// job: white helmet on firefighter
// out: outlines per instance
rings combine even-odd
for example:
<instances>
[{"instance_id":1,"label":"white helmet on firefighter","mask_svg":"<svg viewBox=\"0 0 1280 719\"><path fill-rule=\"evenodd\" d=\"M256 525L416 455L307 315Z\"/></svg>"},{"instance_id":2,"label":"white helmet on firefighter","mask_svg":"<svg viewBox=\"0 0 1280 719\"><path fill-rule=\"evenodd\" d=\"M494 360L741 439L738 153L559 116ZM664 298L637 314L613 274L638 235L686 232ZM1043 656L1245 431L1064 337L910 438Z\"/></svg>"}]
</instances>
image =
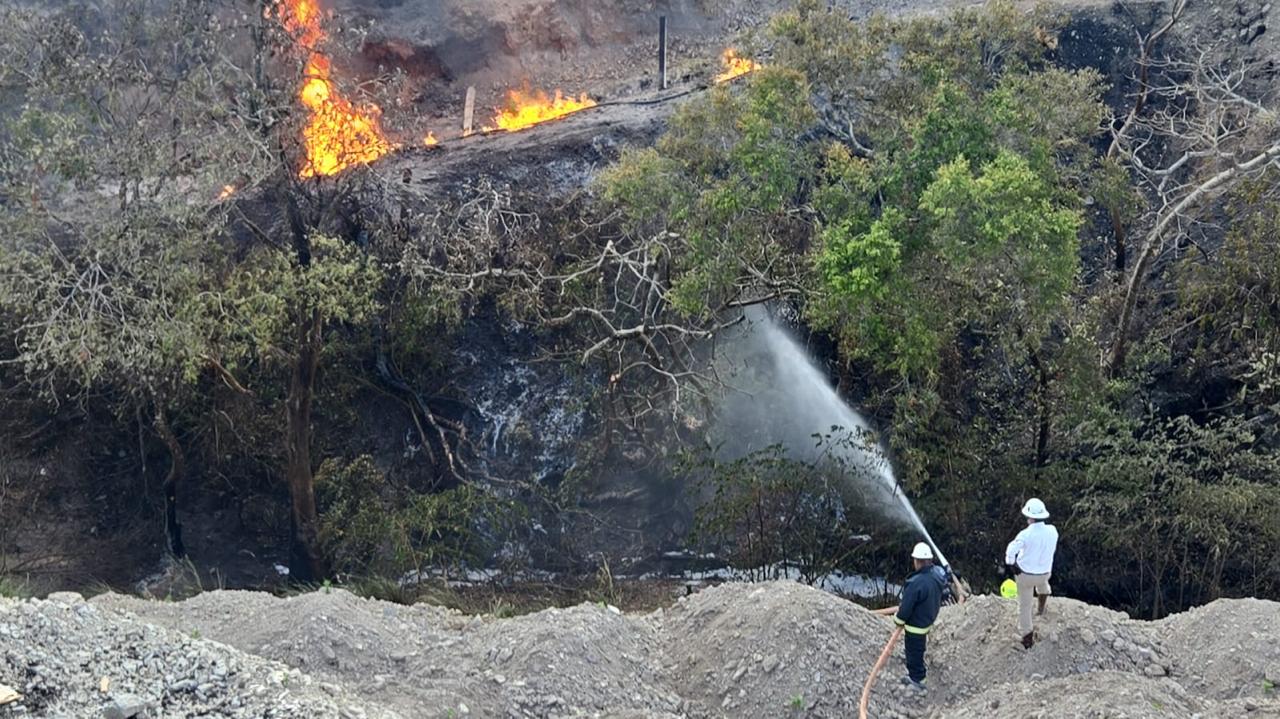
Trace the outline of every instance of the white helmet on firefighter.
<instances>
[{"instance_id":1,"label":"white helmet on firefighter","mask_svg":"<svg viewBox=\"0 0 1280 719\"><path fill-rule=\"evenodd\" d=\"M1026 503L1022 509L1022 514L1027 518L1039 520L1047 519L1050 515L1042 500L1035 498L1031 498Z\"/></svg>"},{"instance_id":2,"label":"white helmet on firefighter","mask_svg":"<svg viewBox=\"0 0 1280 719\"><path fill-rule=\"evenodd\" d=\"M931 549L927 543L921 542L915 545L911 554L912 559L925 560L934 560L934 555Z\"/></svg>"}]
</instances>

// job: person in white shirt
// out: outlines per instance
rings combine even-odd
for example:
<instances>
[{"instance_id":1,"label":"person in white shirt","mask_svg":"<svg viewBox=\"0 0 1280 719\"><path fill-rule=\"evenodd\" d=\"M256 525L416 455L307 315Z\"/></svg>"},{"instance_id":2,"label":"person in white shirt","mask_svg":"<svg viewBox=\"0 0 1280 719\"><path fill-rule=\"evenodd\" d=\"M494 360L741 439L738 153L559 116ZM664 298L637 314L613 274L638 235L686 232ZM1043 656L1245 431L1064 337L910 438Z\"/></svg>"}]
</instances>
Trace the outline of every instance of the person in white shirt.
<instances>
[{"instance_id":1,"label":"person in white shirt","mask_svg":"<svg viewBox=\"0 0 1280 719\"><path fill-rule=\"evenodd\" d=\"M1049 513L1043 502L1036 497L1028 500L1022 509L1023 516L1027 518L1027 526L1009 544L1006 551L1005 562L1015 574L1019 608L1019 619L1018 626L1024 648L1030 649L1034 643L1032 607L1033 596L1038 596L1039 605L1038 614L1044 614L1048 598L1052 592L1049 582L1059 535L1055 527L1045 523Z\"/></svg>"}]
</instances>

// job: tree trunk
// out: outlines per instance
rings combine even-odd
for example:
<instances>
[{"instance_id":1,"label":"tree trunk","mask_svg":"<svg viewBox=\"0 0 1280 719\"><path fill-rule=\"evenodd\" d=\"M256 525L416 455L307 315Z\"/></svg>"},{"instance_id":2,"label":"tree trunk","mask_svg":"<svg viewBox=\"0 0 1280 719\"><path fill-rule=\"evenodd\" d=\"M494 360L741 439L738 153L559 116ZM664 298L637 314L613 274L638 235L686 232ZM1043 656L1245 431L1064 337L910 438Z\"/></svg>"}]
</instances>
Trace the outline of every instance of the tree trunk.
<instances>
[{"instance_id":1,"label":"tree trunk","mask_svg":"<svg viewBox=\"0 0 1280 719\"><path fill-rule=\"evenodd\" d=\"M286 404L286 474L291 500L291 524L292 530L290 564L291 576L301 581L313 581L324 577L327 572L318 541L318 515L315 497L311 449L311 417L315 382L319 364L322 320L318 310L313 309L309 317L300 324L298 352L294 360L289 392Z\"/></svg>"},{"instance_id":2,"label":"tree trunk","mask_svg":"<svg viewBox=\"0 0 1280 719\"><path fill-rule=\"evenodd\" d=\"M182 534L182 528L178 518L177 503L179 489L185 477L185 453L168 423L167 417L161 401L157 399L155 403L154 428L169 452L171 462L162 487L165 498L165 513L166 533L170 552L176 557L181 558L187 556Z\"/></svg>"},{"instance_id":3,"label":"tree trunk","mask_svg":"<svg viewBox=\"0 0 1280 719\"><path fill-rule=\"evenodd\" d=\"M1118 210L1112 209L1110 213L1113 231L1115 260L1114 267L1117 277L1117 281L1121 281L1127 267L1127 231L1122 218Z\"/></svg>"}]
</instances>

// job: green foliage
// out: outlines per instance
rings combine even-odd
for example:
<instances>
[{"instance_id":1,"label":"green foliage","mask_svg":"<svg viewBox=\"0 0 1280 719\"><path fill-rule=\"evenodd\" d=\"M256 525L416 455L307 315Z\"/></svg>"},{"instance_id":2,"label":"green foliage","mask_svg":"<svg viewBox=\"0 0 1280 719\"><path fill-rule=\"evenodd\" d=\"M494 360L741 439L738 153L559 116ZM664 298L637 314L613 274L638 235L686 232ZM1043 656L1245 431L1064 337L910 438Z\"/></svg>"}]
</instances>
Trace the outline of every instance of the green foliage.
<instances>
[{"instance_id":1,"label":"green foliage","mask_svg":"<svg viewBox=\"0 0 1280 719\"><path fill-rule=\"evenodd\" d=\"M814 204L823 219L816 262L826 293L808 304L809 318L841 336L846 354L913 378L937 377L944 350L959 343L962 330L996 335L999 342L1040 344L1053 318L1062 316L1073 289L1079 254L1075 237L1084 223L1076 188L1091 169L1091 140L1104 117L1101 77L1094 71L1073 72L1052 66L1043 58L1062 19L1022 11L1002 1L942 18L878 19L862 25L824 11L817 3L805 2L772 23L780 64L809 73L816 102L833 133L867 139L857 158L844 146L829 150Z\"/></svg>"},{"instance_id":2,"label":"green foliage","mask_svg":"<svg viewBox=\"0 0 1280 719\"><path fill-rule=\"evenodd\" d=\"M987 299L985 312L1004 310L1023 324L1044 330L1048 320L1061 308L1074 286L1078 250L1077 235L1083 223L1079 210L1063 206L1061 193L1019 156L1006 151L982 167L975 177L963 155L937 171L936 179L921 196L920 207L931 218L930 238L948 266L969 279L972 291Z\"/></svg>"},{"instance_id":3,"label":"green foliage","mask_svg":"<svg viewBox=\"0 0 1280 719\"><path fill-rule=\"evenodd\" d=\"M848 515L858 503L849 490L849 477L862 471L839 460L840 453L832 453L813 463L791 459L783 448L776 445L730 461L687 454L685 461L706 498L696 511L692 539L758 581L781 577L787 567L796 567L809 583L844 567L862 545L859 522ZM836 447L836 440L825 440L829 449Z\"/></svg>"},{"instance_id":4,"label":"green foliage","mask_svg":"<svg viewBox=\"0 0 1280 719\"><path fill-rule=\"evenodd\" d=\"M18 359L31 382L50 392L87 391L105 383L130 385L139 395L192 380L204 365L210 329L199 312L198 297L212 289L207 286L208 239L198 228L174 238L172 223L162 218L123 218L114 226L98 226L72 254L47 241L10 235L11 245L0 246L0 309L16 319Z\"/></svg>"},{"instance_id":5,"label":"green foliage","mask_svg":"<svg viewBox=\"0 0 1280 719\"><path fill-rule=\"evenodd\" d=\"M219 292L210 274L228 207L217 195L226 182L255 179L275 171L276 160L227 97L263 105L260 88L244 86L247 75L231 68L229 57L216 51L226 40L204 3L120 0L114 8L118 18L129 18L127 32L83 28L78 14L34 11L12 6L0 9L0 71L8 99L0 148L0 167L5 211L0 217L0 317L7 315L26 379L56 399L123 387L123 409L130 409L142 398L180 393L206 363L208 336L218 334L198 308Z\"/></svg>"},{"instance_id":6,"label":"green foliage","mask_svg":"<svg viewBox=\"0 0 1280 719\"><path fill-rule=\"evenodd\" d=\"M966 325L985 324L1008 343L1044 335L1052 322L1062 316L1074 285L1077 262L1077 235L1083 221L1079 210L1064 204L1062 193L1020 156L1005 150L973 172L971 162L962 155L940 167L911 212L889 206L860 233L858 219L841 218L824 228L818 265L833 295L833 304L816 310L816 316L843 329L852 355L863 357L911 376L936 372L940 349Z\"/></svg>"},{"instance_id":7,"label":"green foliage","mask_svg":"<svg viewBox=\"0 0 1280 719\"><path fill-rule=\"evenodd\" d=\"M1173 609L1220 595L1224 580L1236 573L1252 579L1254 592L1276 589L1262 583L1275 546L1280 546L1280 526L1273 520L1280 508L1280 452L1260 441L1256 423L1230 416L1201 424L1185 416L1139 422L1118 416L1085 424L1079 429L1088 454L1077 460L1080 482L1062 486L1062 501L1073 500L1075 530L1102 548L1125 557L1150 582L1131 585L1132 590L1149 592L1149 597L1129 597L1150 607L1153 616L1158 616L1171 604Z\"/></svg>"},{"instance_id":8,"label":"green foliage","mask_svg":"<svg viewBox=\"0 0 1280 719\"><path fill-rule=\"evenodd\" d=\"M802 271L794 243L804 228L791 212L813 170L815 159L812 146L800 139L813 122L808 86L800 72L773 69L755 72L741 94L729 87L717 87L707 98L684 105L655 149L630 150L601 176L601 194L606 204L621 211L624 225L639 238L657 238L652 260L671 263L671 284L666 298L679 313L687 317L710 317L738 298L753 267L767 267L786 278Z\"/></svg>"},{"instance_id":9,"label":"green foliage","mask_svg":"<svg viewBox=\"0 0 1280 719\"><path fill-rule=\"evenodd\" d=\"M240 358L256 356L268 361L279 358L282 350L290 356L304 339L298 331L316 316L325 324L359 324L369 319L378 308L376 296L383 278L381 268L351 243L317 234L309 241L310 252L305 264L298 254L271 247L257 247L246 260L235 265L228 279L225 300L208 308L209 314L224 313L226 320L220 350L232 367Z\"/></svg>"},{"instance_id":10,"label":"green foliage","mask_svg":"<svg viewBox=\"0 0 1280 719\"><path fill-rule=\"evenodd\" d=\"M8 575L0 575L0 597L12 599L24 599L31 598L34 594L26 582Z\"/></svg>"},{"instance_id":11,"label":"green foliage","mask_svg":"<svg viewBox=\"0 0 1280 719\"><path fill-rule=\"evenodd\" d=\"M317 496L321 509L320 542L335 572L353 576L403 577L407 572L480 563L492 555L492 548L488 536L515 515L513 506L469 485L426 494L392 484L367 455L347 463L327 459L317 474Z\"/></svg>"}]
</instances>

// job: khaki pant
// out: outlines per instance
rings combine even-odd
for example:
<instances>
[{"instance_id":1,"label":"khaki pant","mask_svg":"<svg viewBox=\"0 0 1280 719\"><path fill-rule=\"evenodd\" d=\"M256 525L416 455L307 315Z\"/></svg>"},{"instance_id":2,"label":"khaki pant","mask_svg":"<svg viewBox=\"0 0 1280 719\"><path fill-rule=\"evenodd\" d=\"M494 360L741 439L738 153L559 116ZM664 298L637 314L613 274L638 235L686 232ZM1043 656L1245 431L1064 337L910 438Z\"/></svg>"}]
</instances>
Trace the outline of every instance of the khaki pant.
<instances>
[{"instance_id":1,"label":"khaki pant","mask_svg":"<svg viewBox=\"0 0 1280 719\"><path fill-rule=\"evenodd\" d=\"M1016 577L1016 582L1018 594L1019 614L1018 628L1020 636L1025 636L1033 631L1033 608L1036 603L1033 591L1040 596L1048 596L1052 594L1049 582L1050 574L1042 574L1036 575L1019 573Z\"/></svg>"}]
</instances>

